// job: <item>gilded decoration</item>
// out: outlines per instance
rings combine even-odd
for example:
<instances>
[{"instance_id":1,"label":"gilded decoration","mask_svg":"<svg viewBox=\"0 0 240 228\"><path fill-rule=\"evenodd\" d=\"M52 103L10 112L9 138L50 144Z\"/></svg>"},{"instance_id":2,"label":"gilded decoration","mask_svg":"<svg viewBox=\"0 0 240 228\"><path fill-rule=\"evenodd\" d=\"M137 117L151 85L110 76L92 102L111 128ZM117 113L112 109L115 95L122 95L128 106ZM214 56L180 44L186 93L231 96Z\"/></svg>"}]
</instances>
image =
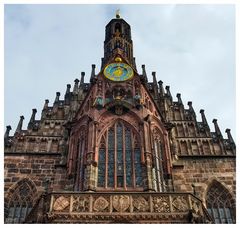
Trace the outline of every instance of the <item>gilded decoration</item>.
<instances>
[{"instance_id":1,"label":"gilded decoration","mask_svg":"<svg viewBox=\"0 0 240 228\"><path fill-rule=\"evenodd\" d=\"M173 211L180 212L184 212L188 210L188 206L187 201L183 196L178 196L174 198L172 202L173 207Z\"/></svg>"},{"instance_id":2,"label":"gilded decoration","mask_svg":"<svg viewBox=\"0 0 240 228\"><path fill-rule=\"evenodd\" d=\"M114 197L113 195L113 200L112 205L113 203L113 208L118 212L124 212L129 208L130 204L130 197L125 195L115 195Z\"/></svg>"},{"instance_id":3,"label":"gilded decoration","mask_svg":"<svg viewBox=\"0 0 240 228\"><path fill-rule=\"evenodd\" d=\"M149 202L143 197L141 196L133 199L133 203L134 211L141 212L145 212L149 211L150 207L149 206Z\"/></svg>"},{"instance_id":4,"label":"gilded decoration","mask_svg":"<svg viewBox=\"0 0 240 228\"><path fill-rule=\"evenodd\" d=\"M107 201L104 197L101 196L95 200L93 207L94 211L101 212L105 210L109 205L108 199Z\"/></svg>"},{"instance_id":5,"label":"gilded decoration","mask_svg":"<svg viewBox=\"0 0 240 228\"><path fill-rule=\"evenodd\" d=\"M153 206L154 212L165 212L169 213L170 211L169 199L168 197L160 196L158 197L153 197Z\"/></svg>"},{"instance_id":6,"label":"gilded decoration","mask_svg":"<svg viewBox=\"0 0 240 228\"><path fill-rule=\"evenodd\" d=\"M74 197L73 199L72 212L85 212L89 210L89 197L79 196L78 197Z\"/></svg>"}]
</instances>

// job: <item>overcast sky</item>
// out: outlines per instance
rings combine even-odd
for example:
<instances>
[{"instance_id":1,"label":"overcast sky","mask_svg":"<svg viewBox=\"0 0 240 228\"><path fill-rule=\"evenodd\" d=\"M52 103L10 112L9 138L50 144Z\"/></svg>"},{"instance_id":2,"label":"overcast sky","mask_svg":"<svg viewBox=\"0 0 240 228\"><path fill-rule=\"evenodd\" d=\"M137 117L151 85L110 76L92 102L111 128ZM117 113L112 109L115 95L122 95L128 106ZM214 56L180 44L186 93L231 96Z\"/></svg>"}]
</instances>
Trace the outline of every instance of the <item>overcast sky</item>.
<instances>
[{"instance_id":1,"label":"overcast sky","mask_svg":"<svg viewBox=\"0 0 240 228\"><path fill-rule=\"evenodd\" d=\"M164 86L169 85L172 95L176 101L176 94L181 93L185 108L188 108L187 102L192 101L199 122L201 120L199 110L204 109L210 128L214 131L212 119L217 118L222 133L226 139L225 128L231 128L234 139L236 130L235 85L235 11L234 6L228 5L5 5L5 106L4 110L5 120L5 125L11 125L14 133L21 114L25 116L23 129L26 128L32 112L32 108L38 108L37 119L40 119L41 113L45 99L49 99L52 106L57 91L61 92L62 100L66 90L66 84L71 83L73 88L74 78L80 78L81 71L86 71L85 81L88 82L92 64L96 64L97 72L100 68L106 24L114 17L116 9L120 7L121 15L131 26L133 43L138 71L141 74L141 65L145 63L149 81L152 81L151 71L156 71L158 80L163 80Z\"/></svg>"}]
</instances>

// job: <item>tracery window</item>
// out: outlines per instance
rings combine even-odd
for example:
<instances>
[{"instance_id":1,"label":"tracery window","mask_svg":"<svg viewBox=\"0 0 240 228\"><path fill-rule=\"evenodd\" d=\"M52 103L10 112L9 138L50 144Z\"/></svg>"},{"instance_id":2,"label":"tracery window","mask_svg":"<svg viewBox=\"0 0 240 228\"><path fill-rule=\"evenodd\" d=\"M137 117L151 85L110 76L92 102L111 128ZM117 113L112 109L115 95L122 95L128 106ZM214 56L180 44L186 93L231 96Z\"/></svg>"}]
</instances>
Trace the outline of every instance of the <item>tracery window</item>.
<instances>
[{"instance_id":1,"label":"tracery window","mask_svg":"<svg viewBox=\"0 0 240 228\"><path fill-rule=\"evenodd\" d=\"M206 199L206 202L208 211L213 218L216 224L223 223L235 223L235 204L234 200L228 190L224 187L218 182L217 181L213 181L209 188Z\"/></svg>"},{"instance_id":2,"label":"tracery window","mask_svg":"<svg viewBox=\"0 0 240 228\"><path fill-rule=\"evenodd\" d=\"M141 154L138 136L133 130L133 129L122 122L118 121L112 126L106 130L105 134L102 137L101 142L99 147L98 164L98 189L130 189L141 188L143 185L142 175Z\"/></svg>"},{"instance_id":3,"label":"tracery window","mask_svg":"<svg viewBox=\"0 0 240 228\"><path fill-rule=\"evenodd\" d=\"M26 217L29 213L31 210L33 206L33 202L34 196L36 190L34 191L32 186L30 185L28 181L20 181L19 186L18 184L10 198L10 202L9 203L7 216L5 222L8 223L23 223Z\"/></svg>"}]
</instances>

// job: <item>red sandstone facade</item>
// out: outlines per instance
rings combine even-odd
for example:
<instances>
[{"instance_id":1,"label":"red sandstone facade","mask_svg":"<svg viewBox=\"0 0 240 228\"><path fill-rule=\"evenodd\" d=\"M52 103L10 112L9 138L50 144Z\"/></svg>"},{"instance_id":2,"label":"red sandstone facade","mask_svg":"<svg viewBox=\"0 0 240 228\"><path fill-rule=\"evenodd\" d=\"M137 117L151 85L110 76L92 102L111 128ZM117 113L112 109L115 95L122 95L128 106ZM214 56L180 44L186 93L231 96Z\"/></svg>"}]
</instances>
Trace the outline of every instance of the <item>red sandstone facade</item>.
<instances>
[{"instance_id":1,"label":"red sandstone facade","mask_svg":"<svg viewBox=\"0 0 240 228\"><path fill-rule=\"evenodd\" d=\"M53 106L49 106L49 100L45 101L40 121L35 119L36 109L34 109L27 130L22 130L23 116L21 116L18 126L13 136L8 135L12 127L8 126L4 138L5 146L4 163L5 187L5 198L4 207L5 223L235 223L235 190L236 186L235 171L235 144L228 128L226 131L228 139L224 139L218 126L217 120L213 120L215 131L211 133L203 110L200 110L202 121L198 123L192 102L188 102L189 109L185 108L181 100L181 95L177 93L177 101L173 100L168 86L164 89L162 80L157 83L155 71L152 74L153 82L148 82L145 66L142 66L142 73L138 73L133 55L130 25L118 15L106 25L106 32L101 70L97 75L93 64L90 83L84 83L84 72L81 73L81 80L76 79L73 89L68 84L64 99L60 101L60 95L58 91ZM123 63L133 69L133 77L128 80L117 81L109 80L103 70L111 63Z\"/></svg>"}]
</instances>

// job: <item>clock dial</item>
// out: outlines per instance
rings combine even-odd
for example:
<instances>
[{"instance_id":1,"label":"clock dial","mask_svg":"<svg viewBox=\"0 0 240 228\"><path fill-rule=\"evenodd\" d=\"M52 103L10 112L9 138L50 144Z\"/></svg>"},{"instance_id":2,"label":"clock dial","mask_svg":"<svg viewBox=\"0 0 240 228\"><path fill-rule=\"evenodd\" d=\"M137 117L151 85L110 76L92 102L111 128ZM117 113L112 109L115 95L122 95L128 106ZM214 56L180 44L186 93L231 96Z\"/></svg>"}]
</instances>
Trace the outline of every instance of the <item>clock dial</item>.
<instances>
[{"instance_id":1,"label":"clock dial","mask_svg":"<svg viewBox=\"0 0 240 228\"><path fill-rule=\"evenodd\" d=\"M113 81L124 81L132 78L134 74L133 69L128 65L124 63L114 63L107 65L104 70L104 73L105 77Z\"/></svg>"}]
</instances>

